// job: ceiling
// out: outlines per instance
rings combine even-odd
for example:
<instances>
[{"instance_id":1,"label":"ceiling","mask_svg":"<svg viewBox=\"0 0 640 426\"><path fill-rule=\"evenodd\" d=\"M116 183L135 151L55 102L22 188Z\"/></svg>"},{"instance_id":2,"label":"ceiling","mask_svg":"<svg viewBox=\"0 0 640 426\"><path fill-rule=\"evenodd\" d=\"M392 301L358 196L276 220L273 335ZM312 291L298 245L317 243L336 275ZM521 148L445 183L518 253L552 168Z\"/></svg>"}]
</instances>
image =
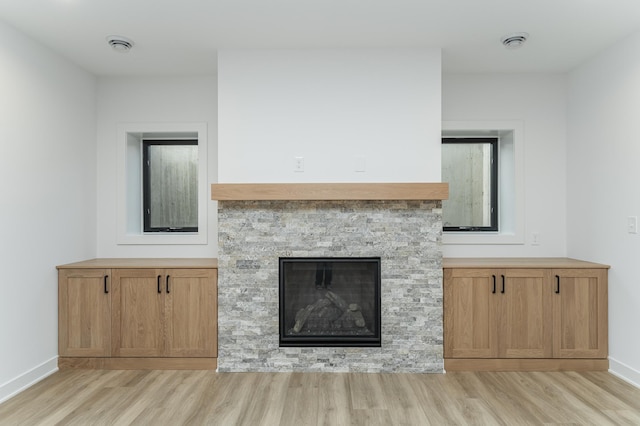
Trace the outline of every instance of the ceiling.
<instances>
[{"instance_id":1,"label":"ceiling","mask_svg":"<svg viewBox=\"0 0 640 426\"><path fill-rule=\"evenodd\" d=\"M0 19L96 75L188 75L215 74L217 66L217 48L353 48L392 47L442 47L443 72L566 72L617 41L640 30L640 0L284 0L0 0ZM523 31L530 34L529 41L519 50L506 50L499 39L507 33ZM105 37L112 34L126 36L135 42L134 48L127 54L114 52L107 44Z\"/></svg>"}]
</instances>

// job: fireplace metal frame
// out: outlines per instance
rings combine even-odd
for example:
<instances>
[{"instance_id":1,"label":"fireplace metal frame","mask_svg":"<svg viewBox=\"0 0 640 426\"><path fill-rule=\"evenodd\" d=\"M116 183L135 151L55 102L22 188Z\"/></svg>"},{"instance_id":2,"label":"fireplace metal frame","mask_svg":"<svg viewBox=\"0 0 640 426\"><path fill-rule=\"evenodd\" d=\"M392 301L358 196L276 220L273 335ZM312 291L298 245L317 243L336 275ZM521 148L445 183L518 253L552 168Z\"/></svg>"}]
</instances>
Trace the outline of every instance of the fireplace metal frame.
<instances>
[{"instance_id":1,"label":"fireplace metal frame","mask_svg":"<svg viewBox=\"0 0 640 426\"><path fill-rule=\"evenodd\" d=\"M381 347L381 257L280 257L279 262L279 347ZM288 262L310 263L317 262L350 263L371 263L375 265L376 283L374 287L374 310L376 314L374 320L375 332L371 335L363 336L343 335L321 336L288 335L286 331L285 314L283 307L286 303L284 287L285 283L284 265Z\"/></svg>"}]
</instances>

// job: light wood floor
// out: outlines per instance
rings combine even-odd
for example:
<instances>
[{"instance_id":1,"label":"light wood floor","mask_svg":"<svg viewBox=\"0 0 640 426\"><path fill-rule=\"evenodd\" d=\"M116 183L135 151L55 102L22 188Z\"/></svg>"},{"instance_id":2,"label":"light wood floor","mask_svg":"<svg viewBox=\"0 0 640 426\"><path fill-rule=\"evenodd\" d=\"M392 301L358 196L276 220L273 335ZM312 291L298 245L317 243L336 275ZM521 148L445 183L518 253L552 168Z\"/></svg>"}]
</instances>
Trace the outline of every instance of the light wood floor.
<instances>
[{"instance_id":1,"label":"light wood floor","mask_svg":"<svg viewBox=\"0 0 640 426\"><path fill-rule=\"evenodd\" d=\"M501 373L393 374L279 373L217 373L210 371L136 371L64 370L51 376L0 406L0 425L324 425L519 425L523 424L640 425L640 391L606 372Z\"/></svg>"}]
</instances>

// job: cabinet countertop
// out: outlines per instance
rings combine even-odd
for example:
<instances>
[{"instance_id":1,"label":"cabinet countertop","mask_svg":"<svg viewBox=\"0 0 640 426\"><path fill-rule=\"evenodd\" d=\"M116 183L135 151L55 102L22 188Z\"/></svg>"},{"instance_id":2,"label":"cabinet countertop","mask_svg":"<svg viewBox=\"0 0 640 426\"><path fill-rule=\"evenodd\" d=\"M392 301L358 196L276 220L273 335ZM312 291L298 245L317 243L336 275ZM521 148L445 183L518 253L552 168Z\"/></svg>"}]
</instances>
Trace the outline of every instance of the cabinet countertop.
<instances>
[{"instance_id":1,"label":"cabinet countertop","mask_svg":"<svg viewBox=\"0 0 640 426\"><path fill-rule=\"evenodd\" d=\"M610 269L609 265L590 262L569 258L556 257L548 258L528 258L443 258L443 268L539 268L573 268Z\"/></svg>"},{"instance_id":2,"label":"cabinet countertop","mask_svg":"<svg viewBox=\"0 0 640 426\"><path fill-rule=\"evenodd\" d=\"M443 268L585 268L610 269L609 265L568 258L552 257L554 258L443 258ZM218 269L218 260L214 258L97 258L58 266L57 269L121 268L191 268Z\"/></svg>"},{"instance_id":3,"label":"cabinet countertop","mask_svg":"<svg viewBox=\"0 0 640 426\"><path fill-rule=\"evenodd\" d=\"M88 260L72 263L57 266L57 269L80 269L103 268L134 268L138 269L143 268L164 268L181 269L179 268L191 269L195 268L200 269L218 269L218 260L215 258L97 258Z\"/></svg>"}]
</instances>

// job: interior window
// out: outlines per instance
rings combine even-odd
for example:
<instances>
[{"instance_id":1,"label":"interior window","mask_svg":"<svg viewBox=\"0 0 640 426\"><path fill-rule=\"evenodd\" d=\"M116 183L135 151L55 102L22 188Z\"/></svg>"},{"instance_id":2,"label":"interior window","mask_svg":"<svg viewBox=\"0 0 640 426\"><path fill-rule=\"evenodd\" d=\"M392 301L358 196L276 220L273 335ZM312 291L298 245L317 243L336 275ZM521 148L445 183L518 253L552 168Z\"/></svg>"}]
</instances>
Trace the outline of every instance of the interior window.
<instances>
[{"instance_id":1,"label":"interior window","mask_svg":"<svg viewBox=\"0 0 640 426\"><path fill-rule=\"evenodd\" d=\"M449 199L443 201L443 231L498 231L498 138L442 138L442 180L449 183Z\"/></svg>"},{"instance_id":2,"label":"interior window","mask_svg":"<svg viewBox=\"0 0 640 426\"><path fill-rule=\"evenodd\" d=\"M198 232L198 147L197 140L143 140L143 220L144 232Z\"/></svg>"}]
</instances>

